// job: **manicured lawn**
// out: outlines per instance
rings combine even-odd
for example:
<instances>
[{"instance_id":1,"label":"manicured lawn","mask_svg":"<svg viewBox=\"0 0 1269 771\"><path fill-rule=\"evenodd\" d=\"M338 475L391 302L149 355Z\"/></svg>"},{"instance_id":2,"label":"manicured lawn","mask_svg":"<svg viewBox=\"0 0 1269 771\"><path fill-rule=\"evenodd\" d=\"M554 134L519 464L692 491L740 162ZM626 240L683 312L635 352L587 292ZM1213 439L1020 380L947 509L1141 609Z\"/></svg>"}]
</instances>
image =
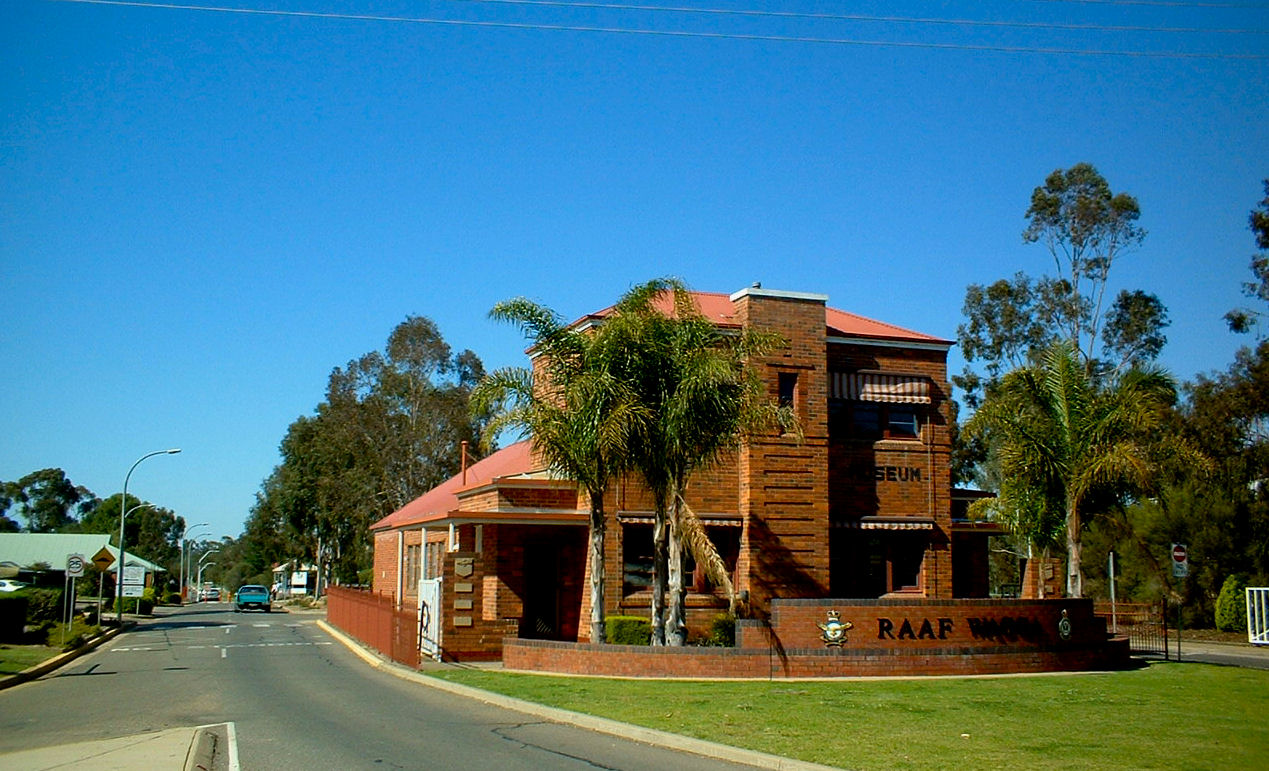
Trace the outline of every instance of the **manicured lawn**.
<instances>
[{"instance_id":1,"label":"manicured lawn","mask_svg":"<svg viewBox=\"0 0 1269 771\"><path fill-rule=\"evenodd\" d=\"M55 648L39 645L0 645L0 677L15 674L55 656L61 652L60 648Z\"/></svg>"},{"instance_id":2,"label":"manicured lawn","mask_svg":"<svg viewBox=\"0 0 1269 771\"><path fill-rule=\"evenodd\" d=\"M668 682L568 678L461 669L433 672L438 677L544 704L769 753L861 771L904 769L1142 769L1193 770L1266 768L1269 763L1269 672L1199 664L1157 663L1138 670L1114 673L975 679L926 679L883 681Z\"/></svg>"}]
</instances>

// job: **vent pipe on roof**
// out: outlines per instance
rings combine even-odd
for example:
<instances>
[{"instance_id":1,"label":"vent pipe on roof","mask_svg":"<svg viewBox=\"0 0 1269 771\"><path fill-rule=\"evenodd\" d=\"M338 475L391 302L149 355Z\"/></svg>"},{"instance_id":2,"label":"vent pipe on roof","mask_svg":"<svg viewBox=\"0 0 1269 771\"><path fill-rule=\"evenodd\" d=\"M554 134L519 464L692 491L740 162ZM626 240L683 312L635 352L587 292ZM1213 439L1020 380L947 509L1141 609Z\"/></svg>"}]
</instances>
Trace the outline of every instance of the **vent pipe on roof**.
<instances>
[{"instance_id":1,"label":"vent pipe on roof","mask_svg":"<svg viewBox=\"0 0 1269 771\"><path fill-rule=\"evenodd\" d=\"M461 472L462 476L461 483L465 486L467 482L468 441L464 439L461 443Z\"/></svg>"}]
</instances>

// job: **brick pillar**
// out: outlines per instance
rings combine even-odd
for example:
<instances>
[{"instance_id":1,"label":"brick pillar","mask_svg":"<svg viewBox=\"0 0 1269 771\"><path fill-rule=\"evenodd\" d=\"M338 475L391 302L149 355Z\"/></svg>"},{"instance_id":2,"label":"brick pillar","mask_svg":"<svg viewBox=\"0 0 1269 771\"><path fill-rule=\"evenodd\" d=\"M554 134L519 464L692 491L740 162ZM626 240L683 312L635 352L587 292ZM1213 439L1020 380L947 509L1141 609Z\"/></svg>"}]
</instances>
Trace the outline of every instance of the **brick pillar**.
<instances>
[{"instance_id":1,"label":"brick pillar","mask_svg":"<svg viewBox=\"0 0 1269 771\"><path fill-rule=\"evenodd\" d=\"M1063 559L1050 557L1051 558L1034 557L1026 560L1021 590L1021 599L1037 599L1041 597L1040 586L1042 580L1044 585L1043 598L1054 598L1062 596L1064 587L1062 580L1064 576L1063 569Z\"/></svg>"},{"instance_id":2,"label":"brick pillar","mask_svg":"<svg viewBox=\"0 0 1269 771\"><path fill-rule=\"evenodd\" d=\"M793 404L801 422L804 438L800 443L795 436L771 434L755 438L738 453L740 506L744 521L738 570L740 575L739 590L749 592L751 613L766 616L770 598L827 597L829 582L828 448L827 421L828 385L826 354L826 295L772 291L755 287L732 294L736 320L743 325L781 333L788 345L753 364L758 367L773 401L780 397L782 388L792 388Z\"/></svg>"}]
</instances>

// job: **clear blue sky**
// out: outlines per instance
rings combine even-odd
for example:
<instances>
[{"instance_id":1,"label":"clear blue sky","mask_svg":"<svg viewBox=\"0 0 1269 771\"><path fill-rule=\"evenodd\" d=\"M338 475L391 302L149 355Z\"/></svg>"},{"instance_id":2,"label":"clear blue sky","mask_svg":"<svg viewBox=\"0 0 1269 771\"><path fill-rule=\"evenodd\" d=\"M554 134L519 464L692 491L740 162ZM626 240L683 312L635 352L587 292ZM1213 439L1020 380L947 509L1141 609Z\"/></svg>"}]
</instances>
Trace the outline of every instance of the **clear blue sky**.
<instances>
[{"instance_id":1,"label":"clear blue sky","mask_svg":"<svg viewBox=\"0 0 1269 771\"><path fill-rule=\"evenodd\" d=\"M224 6L377 17L287 16L35 0L0 0L0 274L6 306L0 333L0 480L55 466L102 497L119 492L129 465L148 451L177 446L181 456L152 458L134 472L129 491L236 537L289 424L320 402L330 369L377 348L407 314L429 315L455 349L472 348L490 368L524 362L517 332L485 319L495 301L526 294L571 317L608 305L633 282L674 274L700 290L729 292L751 284L828 294L831 305L935 335L954 337L967 284L1052 269L1046 251L1020 239L1030 192L1052 170L1086 160L1140 202L1148 240L1114 270L1114 287L1156 292L1174 320L1163 362L1181 379L1226 367L1243 340L1226 332L1220 316L1239 303L1254 246L1246 221L1269 174L1269 3L985 2L835 2L811 0L678 0L677 7L1028 23L1050 26L1002 26L609 9L560 4L382 0L225 0ZM662 35L585 31L579 27L697 33Z\"/></svg>"}]
</instances>

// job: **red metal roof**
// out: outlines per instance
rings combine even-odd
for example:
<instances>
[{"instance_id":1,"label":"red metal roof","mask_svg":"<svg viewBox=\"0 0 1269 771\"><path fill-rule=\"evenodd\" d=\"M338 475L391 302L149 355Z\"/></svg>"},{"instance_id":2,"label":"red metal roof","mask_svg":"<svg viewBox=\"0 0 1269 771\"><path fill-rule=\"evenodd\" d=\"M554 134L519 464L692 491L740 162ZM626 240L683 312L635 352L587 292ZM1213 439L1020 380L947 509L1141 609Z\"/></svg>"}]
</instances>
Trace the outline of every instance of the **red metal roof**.
<instances>
[{"instance_id":1,"label":"red metal roof","mask_svg":"<svg viewBox=\"0 0 1269 771\"><path fill-rule=\"evenodd\" d=\"M840 337L951 345L951 341L914 331L838 309L826 307L826 329L828 337ZM727 294L703 292L691 292L698 309L704 316L720 326L731 327L740 326L735 317L735 305ZM578 320L575 324L606 318L614 312L615 306L610 306ZM663 312L668 313L673 309L671 296L667 293L657 300L656 307Z\"/></svg>"},{"instance_id":2,"label":"red metal roof","mask_svg":"<svg viewBox=\"0 0 1269 771\"><path fill-rule=\"evenodd\" d=\"M371 526L371 531L396 528L442 518L459 507L458 493L487 484L499 478L528 472L534 470L531 454L531 441L525 440L511 445L498 451L468 467L465 476L461 473L452 477Z\"/></svg>"}]
</instances>

